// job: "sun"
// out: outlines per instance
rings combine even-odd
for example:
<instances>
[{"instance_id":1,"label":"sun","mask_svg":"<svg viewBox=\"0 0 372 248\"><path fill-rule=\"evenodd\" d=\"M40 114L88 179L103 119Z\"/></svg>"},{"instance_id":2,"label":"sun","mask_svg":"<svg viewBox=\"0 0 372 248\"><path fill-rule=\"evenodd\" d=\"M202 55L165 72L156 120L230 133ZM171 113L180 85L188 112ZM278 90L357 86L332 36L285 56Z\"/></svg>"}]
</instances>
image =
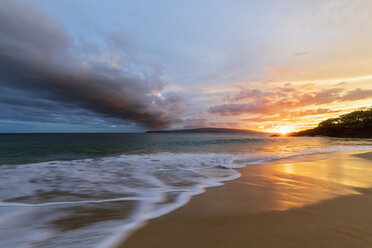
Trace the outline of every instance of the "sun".
<instances>
[{"instance_id":1,"label":"sun","mask_svg":"<svg viewBox=\"0 0 372 248\"><path fill-rule=\"evenodd\" d=\"M278 126L275 128L275 132L282 134L280 135L285 135L291 132L292 132L293 128L289 126Z\"/></svg>"},{"instance_id":2,"label":"sun","mask_svg":"<svg viewBox=\"0 0 372 248\"><path fill-rule=\"evenodd\" d=\"M267 129L266 131L271 133L283 135L284 136L290 133L295 131L295 128L292 126L282 125L278 125L270 129Z\"/></svg>"}]
</instances>

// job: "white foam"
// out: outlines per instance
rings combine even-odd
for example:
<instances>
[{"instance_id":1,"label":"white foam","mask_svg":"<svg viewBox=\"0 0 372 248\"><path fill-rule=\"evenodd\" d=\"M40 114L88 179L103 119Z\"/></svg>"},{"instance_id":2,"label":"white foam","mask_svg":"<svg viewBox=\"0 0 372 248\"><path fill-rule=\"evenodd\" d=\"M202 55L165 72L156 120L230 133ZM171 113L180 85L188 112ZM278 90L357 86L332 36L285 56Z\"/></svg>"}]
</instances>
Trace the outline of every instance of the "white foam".
<instances>
[{"instance_id":1,"label":"white foam","mask_svg":"<svg viewBox=\"0 0 372 248\"><path fill-rule=\"evenodd\" d=\"M12 243L9 239L5 241L0 240L0 247L13 247L21 242L22 246L29 247L35 247L35 237L41 237L37 243L43 243L43 247L92 247L101 242L98 247L112 247L111 243L116 242L149 219L163 215L185 204L192 195L203 193L205 187L210 187L220 185L222 181L229 180L238 177L239 173L232 169L216 169L215 166L223 166L233 161L234 156L227 154L185 154L160 153L156 154L126 155L96 159L88 159L69 161L57 161L42 163L19 165L7 165L1 167L0 184L0 222L5 229L0 229L0 235L19 236L20 224L24 232L33 232L33 236L22 236ZM136 206L129 216L122 220L118 219L116 224L110 224L110 220L74 230L75 234L58 231L50 223L65 217L65 210L75 206L86 206L116 203L133 202ZM85 242L73 243L74 235L79 234L97 238L89 238ZM28 222L39 215L37 228ZM166 201L171 194L176 195L174 200ZM27 209L27 219L20 213ZM110 235L106 234L111 227ZM114 197L107 199L110 194Z\"/></svg>"}]
</instances>

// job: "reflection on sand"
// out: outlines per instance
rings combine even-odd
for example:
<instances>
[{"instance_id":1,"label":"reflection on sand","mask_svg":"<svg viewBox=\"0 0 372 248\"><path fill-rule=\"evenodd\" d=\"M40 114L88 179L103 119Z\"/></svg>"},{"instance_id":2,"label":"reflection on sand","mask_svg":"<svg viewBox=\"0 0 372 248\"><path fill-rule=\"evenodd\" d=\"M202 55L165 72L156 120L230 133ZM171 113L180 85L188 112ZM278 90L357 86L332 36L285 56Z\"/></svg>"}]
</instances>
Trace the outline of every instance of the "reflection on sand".
<instances>
[{"instance_id":1,"label":"reflection on sand","mask_svg":"<svg viewBox=\"0 0 372 248\"><path fill-rule=\"evenodd\" d=\"M247 180L252 181L250 184L263 188L270 201L270 209L285 210L292 207L297 207L318 202L322 200L340 195L353 194L358 194L358 188L368 188L372 187L372 169L371 162L367 160L362 160L355 156L351 156L347 153L339 153L327 159L321 159L310 162L286 163L281 164L257 166L243 169L249 175ZM267 210L268 206L264 208Z\"/></svg>"}]
</instances>

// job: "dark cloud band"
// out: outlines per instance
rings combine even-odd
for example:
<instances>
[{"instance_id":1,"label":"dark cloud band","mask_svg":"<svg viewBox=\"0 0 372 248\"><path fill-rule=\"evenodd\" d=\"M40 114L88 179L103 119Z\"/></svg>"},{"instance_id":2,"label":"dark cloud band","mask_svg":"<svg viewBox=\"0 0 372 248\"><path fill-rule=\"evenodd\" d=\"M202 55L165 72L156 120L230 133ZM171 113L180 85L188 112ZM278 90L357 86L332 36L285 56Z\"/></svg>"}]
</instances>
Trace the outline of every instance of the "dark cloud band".
<instances>
[{"instance_id":1,"label":"dark cloud band","mask_svg":"<svg viewBox=\"0 0 372 248\"><path fill-rule=\"evenodd\" d=\"M58 23L40 10L29 4L18 1L2 1L0 8L0 85L3 89L14 89L23 90L17 92L31 92L38 100L23 102L30 108L41 108L48 109L42 104L61 105L87 110L99 115L132 121L153 128L165 127L179 121L179 116L184 110L184 103L182 98L172 93L160 94L166 85L159 70L149 65L138 65L129 60L130 56L121 56L120 51L112 50L110 56L104 53L97 54L93 57L84 57L84 54ZM12 98L19 100L23 97L6 95L5 90L0 93L0 98L4 99L2 104L18 104ZM112 42L116 47L118 43L117 37L111 42L107 42L109 46ZM122 58L126 58L125 64L116 63ZM59 111L54 106L51 111ZM105 39L110 41L110 36ZM24 101L30 98L24 97ZM123 68L122 64L128 66ZM48 101L39 100L44 99Z\"/></svg>"}]
</instances>

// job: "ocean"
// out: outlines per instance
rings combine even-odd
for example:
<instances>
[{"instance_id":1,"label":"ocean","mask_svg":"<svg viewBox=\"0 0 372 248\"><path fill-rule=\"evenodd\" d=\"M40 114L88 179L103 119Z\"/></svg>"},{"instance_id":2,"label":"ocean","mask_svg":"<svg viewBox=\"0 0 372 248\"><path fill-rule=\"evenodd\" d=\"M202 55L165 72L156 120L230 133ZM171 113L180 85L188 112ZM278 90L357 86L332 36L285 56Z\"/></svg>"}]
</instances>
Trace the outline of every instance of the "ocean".
<instances>
[{"instance_id":1,"label":"ocean","mask_svg":"<svg viewBox=\"0 0 372 248\"><path fill-rule=\"evenodd\" d=\"M112 247L140 227L148 220L168 213L186 204L192 196L203 193L206 188L222 185L224 181L232 180L241 176L236 169L246 166L264 164L275 164L284 158L296 161L306 154L324 153L341 151L372 150L372 140L352 139L339 139L323 137L270 137L265 134L212 134L132 133L134 134L0 134L0 248L27 247L54 247L103 248Z\"/></svg>"}]
</instances>

